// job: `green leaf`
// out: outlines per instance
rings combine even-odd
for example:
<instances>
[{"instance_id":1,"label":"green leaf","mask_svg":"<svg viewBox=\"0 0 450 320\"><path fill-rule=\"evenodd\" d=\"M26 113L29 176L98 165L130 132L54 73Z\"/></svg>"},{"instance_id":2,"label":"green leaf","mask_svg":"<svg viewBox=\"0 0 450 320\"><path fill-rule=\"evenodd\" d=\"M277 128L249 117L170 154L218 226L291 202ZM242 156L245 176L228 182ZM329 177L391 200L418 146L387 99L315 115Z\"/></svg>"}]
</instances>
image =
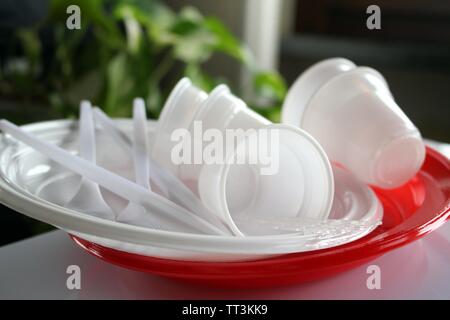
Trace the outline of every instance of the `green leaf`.
<instances>
[{"instance_id":1,"label":"green leaf","mask_svg":"<svg viewBox=\"0 0 450 320\"><path fill-rule=\"evenodd\" d=\"M241 44L222 22L216 18L212 17L207 17L204 22L204 27L211 33L215 36L216 42L214 48L215 50L220 51L229 55L235 58L240 62L248 65L251 61L251 56L249 52L247 47Z\"/></svg>"},{"instance_id":2,"label":"green leaf","mask_svg":"<svg viewBox=\"0 0 450 320\"><path fill-rule=\"evenodd\" d=\"M287 89L285 82L279 74L275 72L266 72L262 71L264 72L259 72L254 75L253 81L257 94L261 96L279 101L282 101L286 95Z\"/></svg>"},{"instance_id":3,"label":"green leaf","mask_svg":"<svg viewBox=\"0 0 450 320\"><path fill-rule=\"evenodd\" d=\"M115 9L114 14L117 18L122 19L122 13L124 9L132 11L135 18L140 24L146 28L146 33L150 42L157 46L164 46L173 42L173 35L170 30L173 26L177 19L176 15L166 6L158 1L138 0L131 0L129 1L119 3Z\"/></svg>"},{"instance_id":4,"label":"green leaf","mask_svg":"<svg viewBox=\"0 0 450 320\"><path fill-rule=\"evenodd\" d=\"M170 29L170 32L174 33L177 36L188 36L193 33L199 31L201 31L201 25L193 21L182 19L178 19Z\"/></svg>"},{"instance_id":5,"label":"green leaf","mask_svg":"<svg viewBox=\"0 0 450 320\"><path fill-rule=\"evenodd\" d=\"M148 93L145 99L146 103L147 110L149 111L151 116L154 118L158 117L163 103L163 99L161 91L157 83L151 82L149 86L148 87Z\"/></svg>"},{"instance_id":6,"label":"green leaf","mask_svg":"<svg viewBox=\"0 0 450 320\"><path fill-rule=\"evenodd\" d=\"M122 53L119 53L112 59L108 66L107 71L107 80L106 94L105 105L104 107L105 111L111 115L117 115L120 111L120 107L123 106L124 100L128 93L133 87L132 75L128 71L128 62L126 54Z\"/></svg>"},{"instance_id":7,"label":"green leaf","mask_svg":"<svg viewBox=\"0 0 450 320\"><path fill-rule=\"evenodd\" d=\"M263 116L275 123L279 123L281 120L281 107L279 106L278 106L262 111ZM257 109L260 110L262 109Z\"/></svg>"},{"instance_id":8,"label":"green leaf","mask_svg":"<svg viewBox=\"0 0 450 320\"><path fill-rule=\"evenodd\" d=\"M187 65L187 66L184 73L186 77L189 77L193 83L201 88L207 92L213 89L216 84L217 84L215 80L202 71L199 65L194 63L191 63Z\"/></svg>"},{"instance_id":9,"label":"green leaf","mask_svg":"<svg viewBox=\"0 0 450 320\"><path fill-rule=\"evenodd\" d=\"M134 15L134 12L128 7L124 7L119 11L124 23L126 32L127 40L127 47L130 53L134 54L138 54L139 51L142 45L143 39L141 26Z\"/></svg>"},{"instance_id":10,"label":"green leaf","mask_svg":"<svg viewBox=\"0 0 450 320\"><path fill-rule=\"evenodd\" d=\"M179 13L179 18L181 19L190 21L194 23L198 23L199 24L203 22L204 18L202 14L201 14L199 10L192 6L187 6L183 8L182 8Z\"/></svg>"},{"instance_id":11,"label":"green leaf","mask_svg":"<svg viewBox=\"0 0 450 320\"><path fill-rule=\"evenodd\" d=\"M191 7L187 7L182 9L173 25L170 29L172 36L170 43L173 47L173 53L176 58L188 64L193 63L197 64L207 60L212 54L217 42L217 37L204 27L204 18L197 10Z\"/></svg>"},{"instance_id":12,"label":"green leaf","mask_svg":"<svg viewBox=\"0 0 450 320\"><path fill-rule=\"evenodd\" d=\"M186 63L200 63L205 61L210 58L212 52L212 48L215 43L215 39L210 33L203 30L199 30L178 38L174 44L174 48L173 52L176 58Z\"/></svg>"}]
</instances>

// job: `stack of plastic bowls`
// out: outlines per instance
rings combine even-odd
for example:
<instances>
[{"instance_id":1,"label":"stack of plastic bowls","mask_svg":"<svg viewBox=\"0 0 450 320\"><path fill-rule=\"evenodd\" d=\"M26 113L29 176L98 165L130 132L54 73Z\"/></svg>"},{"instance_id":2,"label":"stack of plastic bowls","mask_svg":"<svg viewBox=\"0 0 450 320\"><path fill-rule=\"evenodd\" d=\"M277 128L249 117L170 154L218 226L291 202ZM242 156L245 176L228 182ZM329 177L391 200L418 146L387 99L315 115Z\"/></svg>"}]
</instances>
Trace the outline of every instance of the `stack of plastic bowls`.
<instances>
[{"instance_id":1,"label":"stack of plastic bowls","mask_svg":"<svg viewBox=\"0 0 450 320\"><path fill-rule=\"evenodd\" d=\"M170 170L183 181L191 181L196 188L202 201L210 211L216 214L228 225L235 225L235 219L241 217L264 218L267 224L271 219L275 223L282 218L324 220L329 216L334 194L334 183L330 164L325 153L315 139L304 131L289 125L274 124L248 108L242 100L231 94L226 86L220 85L207 96L187 79L182 79L177 85L170 96L159 119L151 155L164 167ZM223 156L218 162L206 163L209 159L200 159L204 162L174 164L173 153L178 144L185 148L182 152L194 153L196 144L201 145L204 133L212 129L220 137L226 137L229 130L241 130L242 138L227 150L226 145L222 148ZM262 149L268 152L267 157L271 164L261 163L258 152ZM237 164L239 158L248 160ZM172 134L178 129L179 134ZM179 141L174 143L174 137ZM252 157L257 161L251 162Z\"/></svg>"}]
</instances>

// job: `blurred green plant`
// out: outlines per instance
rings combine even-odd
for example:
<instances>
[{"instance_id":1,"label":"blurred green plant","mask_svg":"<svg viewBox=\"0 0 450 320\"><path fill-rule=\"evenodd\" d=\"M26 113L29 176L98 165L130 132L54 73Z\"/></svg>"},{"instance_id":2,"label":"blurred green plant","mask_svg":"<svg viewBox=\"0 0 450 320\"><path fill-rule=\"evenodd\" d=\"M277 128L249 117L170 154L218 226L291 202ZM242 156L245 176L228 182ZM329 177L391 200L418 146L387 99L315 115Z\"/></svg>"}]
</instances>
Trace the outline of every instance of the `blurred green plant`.
<instances>
[{"instance_id":1,"label":"blurred green plant","mask_svg":"<svg viewBox=\"0 0 450 320\"><path fill-rule=\"evenodd\" d=\"M132 99L137 96L145 98L150 116L157 118L168 91L174 83L163 85L164 81L175 81L182 76L188 76L195 84L208 91L221 82L227 83L226 79L213 77L204 71L204 63L214 54L224 54L245 67L250 75L248 83L236 93L249 92L247 104L276 122L280 104L286 92L285 81L276 73L259 70L249 50L216 18L203 16L194 7L186 7L176 13L158 0L81 0L77 1L61 0L51 0L49 16L37 25L17 32L17 37L23 49L23 58L8 62L0 73L0 94L9 96L23 97L51 105L57 116L71 117L77 114L79 100L90 99L113 117L129 117ZM81 30L67 30L66 25L66 7L76 3L81 9ZM51 61L45 60L42 32L51 28L53 48Z\"/></svg>"}]
</instances>

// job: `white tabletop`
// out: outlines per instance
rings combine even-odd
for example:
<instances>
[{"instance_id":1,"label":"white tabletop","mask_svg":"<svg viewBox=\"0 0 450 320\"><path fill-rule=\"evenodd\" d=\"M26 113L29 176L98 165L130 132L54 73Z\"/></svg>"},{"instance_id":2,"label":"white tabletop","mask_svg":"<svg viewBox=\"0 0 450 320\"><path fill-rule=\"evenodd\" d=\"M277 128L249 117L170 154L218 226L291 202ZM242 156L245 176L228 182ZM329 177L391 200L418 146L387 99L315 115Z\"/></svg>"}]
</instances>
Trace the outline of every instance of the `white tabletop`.
<instances>
[{"instance_id":1,"label":"white tabletop","mask_svg":"<svg viewBox=\"0 0 450 320\"><path fill-rule=\"evenodd\" d=\"M55 231L0 248L0 299L372 299L450 299L450 223L447 223L438 230L420 240L389 253L367 264L336 276L313 282L272 289L247 290L228 290L207 288L182 283L152 275L124 269L105 262L85 252L74 244L63 231ZM66 271L69 265L78 265L81 271L81 289L69 290L66 285L68 275ZM370 265L378 265L381 271L381 290L369 290L366 283L369 276L366 269Z\"/></svg>"},{"instance_id":2,"label":"white tabletop","mask_svg":"<svg viewBox=\"0 0 450 320\"><path fill-rule=\"evenodd\" d=\"M232 290L214 289L185 284L151 275L124 269L107 263L85 252L73 243L63 231L55 231L0 248L0 299L372 299L450 299L450 221L441 228L422 239L387 254L367 264L336 276L313 282L272 289L246 290ZM68 290L66 283L69 276L66 272L69 265L78 265L81 271L81 290ZM368 290L367 285L367 267L376 264L381 270L381 289Z\"/></svg>"}]
</instances>

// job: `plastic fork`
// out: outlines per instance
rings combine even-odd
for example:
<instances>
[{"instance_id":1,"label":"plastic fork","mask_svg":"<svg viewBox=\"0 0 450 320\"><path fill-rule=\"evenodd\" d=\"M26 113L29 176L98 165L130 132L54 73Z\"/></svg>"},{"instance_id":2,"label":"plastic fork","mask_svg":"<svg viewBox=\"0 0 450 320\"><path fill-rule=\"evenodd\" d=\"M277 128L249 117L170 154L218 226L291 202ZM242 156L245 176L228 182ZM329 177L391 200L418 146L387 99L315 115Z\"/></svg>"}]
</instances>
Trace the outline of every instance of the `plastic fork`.
<instances>
[{"instance_id":1,"label":"plastic fork","mask_svg":"<svg viewBox=\"0 0 450 320\"><path fill-rule=\"evenodd\" d=\"M65 206L71 209L87 212L99 217L111 220L115 220L115 214L104 200L98 185L92 181L82 176L78 189L73 197L68 202ZM80 105L79 138L79 153L80 157L92 163L96 163L95 129L93 121L92 110L90 102L86 101L82 101Z\"/></svg>"},{"instance_id":2,"label":"plastic fork","mask_svg":"<svg viewBox=\"0 0 450 320\"><path fill-rule=\"evenodd\" d=\"M148 145L146 130L147 121L144 101L137 97L133 102L133 158L136 183L149 190L151 190L149 174ZM118 214L117 221L136 225L150 227L156 229L163 229L159 220L155 215L150 215L143 206L133 202L129 202L125 209Z\"/></svg>"}]
</instances>

